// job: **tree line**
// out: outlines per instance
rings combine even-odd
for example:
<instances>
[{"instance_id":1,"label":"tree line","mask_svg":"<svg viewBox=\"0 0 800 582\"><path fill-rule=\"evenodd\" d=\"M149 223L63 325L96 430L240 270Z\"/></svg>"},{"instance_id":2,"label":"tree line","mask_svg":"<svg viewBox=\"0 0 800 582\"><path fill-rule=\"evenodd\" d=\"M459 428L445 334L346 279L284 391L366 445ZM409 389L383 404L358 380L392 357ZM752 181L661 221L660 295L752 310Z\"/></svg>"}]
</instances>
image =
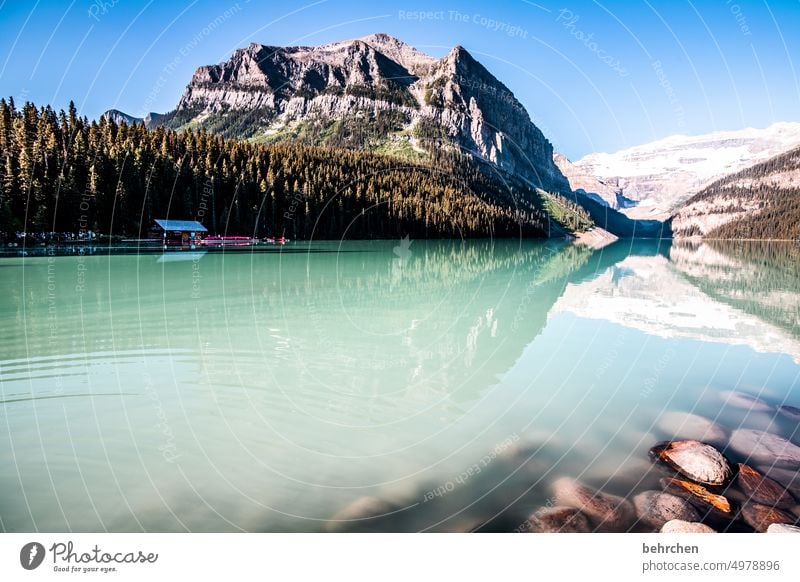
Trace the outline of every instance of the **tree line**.
<instances>
[{"instance_id":1,"label":"tree line","mask_svg":"<svg viewBox=\"0 0 800 582\"><path fill-rule=\"evenodd\" d=\"M161 126L148 130L140 123L130 125L109 120L90 121L78 115L72 102L66 112L27 103L18 109L12 99L0 99L0 233L6 239L21 231L42 233L92 231L115 236L144 237L155 218L200 219L212 233L263 236L281 235L296 239L389 238L408 235L420 238L505 236L548 236L555 226L574 231L591 226L591 221L579 212L555 224L536 190L458 152L434 151L427 162L414 162L369 152L299 144L259 144L225 138L201 128L176 131Z\"/></svg>"},{"instance_id":2,"label":"tree line","mask_svg":"<svg viewBox=\"0 0 800 582\"><path fill-rule=\"evenodd\" d=\"M792 181L797 184L796 176L800 176L800 147L715 181L691 199L686 204L721 197L731 202L728 211L744 212L742 216L711 230L705 237L723 239L800 240L800 186L788 185ZM701 234L696 228L685 235Z\"/></svg>"}]
</instances>

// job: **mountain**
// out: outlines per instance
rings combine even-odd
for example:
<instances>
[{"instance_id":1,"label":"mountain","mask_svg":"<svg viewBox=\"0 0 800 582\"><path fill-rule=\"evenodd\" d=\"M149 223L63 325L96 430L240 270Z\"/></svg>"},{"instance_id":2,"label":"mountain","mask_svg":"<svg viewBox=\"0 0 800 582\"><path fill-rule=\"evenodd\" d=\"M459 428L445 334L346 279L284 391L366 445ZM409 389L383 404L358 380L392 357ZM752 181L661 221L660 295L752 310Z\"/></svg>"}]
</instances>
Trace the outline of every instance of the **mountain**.
<instances>
[{"instance_id":1,"label":"mountain","mask_svg":"<svg viewBox=\"0 0 800 582\"><path fill-rule=\"evenodd\" d=\"M556 162L574 190L582 189L600 202L633 218L666 219L685 201L719 178L739 171L800 145L800 123L776 123L765 129L745 129L737 131L724 131L695 136L678 135L613 153L593 153L573 163L565 159Z\"/></svg>"},{"instance_id":2,"label":"mountain","mask_svg":"<svg viewBox=\"0 0 800 582\"><path fill-rule=\"evenodd\" d=\"M432 150L459 149L548 191L569 193L569 184L553 162L553 147L531 120L527 112L511 91L459 45L438 60L386 34L376 34L362 38L319 46L278 47L255 44L236 50L226 62L197 68L176 108L151 124L176 129L203 127L221 135L265 143L286 142L344 147L400 155L410 159L429 158Z\"/></svg>"},{"instance_id":3,"label":"mountain","mask_svg":"<svg viewBox=\"0 0 800 582\"><path fill-rule=\"evenodd\" d=\"M635 206L637 201L631 200L622 195L622 190L617 179L605 180L592 175L586 167L577 165L562 154L555 152L554 157L555 164L567 179L573 191L584 194L589 198L607 207L618 210Z\"/></svg>"},{"instance_id":4,"label":"mountain","mask_svg":"<svg viewBox=\"0 0 800 582\"><path fill-rule=\"evenodd\" d=\"M115 109L112 109L105 112L102 116L106 121L112 121L117 124L125 123L131 125L139 123L143 123L147 127L152 127L158 125L163 115L153 112L148 113L144 118L136 117Z\"/></svg>"},{"instance_id":5,"label":"mountain","mask_svg":"<svg viewBox=\"0 0 800 582\"><path fill-rule=\"evenodd\" d=\"M672 229L675 237L699 236L724 239L767 239L800 240L800 147L715 181L688 200L672 219Z\"/></svg>"}]
</instances>

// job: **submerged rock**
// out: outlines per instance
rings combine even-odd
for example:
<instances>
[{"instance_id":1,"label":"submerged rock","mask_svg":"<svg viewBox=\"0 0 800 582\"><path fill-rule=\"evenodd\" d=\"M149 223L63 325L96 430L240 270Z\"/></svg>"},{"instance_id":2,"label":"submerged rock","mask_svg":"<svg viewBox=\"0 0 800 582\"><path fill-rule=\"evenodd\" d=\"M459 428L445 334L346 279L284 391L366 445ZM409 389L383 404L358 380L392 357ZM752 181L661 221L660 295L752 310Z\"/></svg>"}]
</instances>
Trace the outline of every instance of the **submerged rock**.
<instances>
[{"instance_id":1,"label":"submerged rock","mask_svg":"<svg viewBox=\"0 0 800 582\"><path fill-rule=\"evenodd\" d=\"M775 412L775 407L755 396L739 391L724 391L719 394L727 405L734 407L748 410L752 412Z\"/></svg>"},{"instance_id":2,"label":"submerged rock","mask_svg":"<svg viewBox=\"0 0 800 582\"><path fill-rule=\"evenodd\" d=\"M368 529L377 520L397 510L397 506L385 500L374 497L366 496L356 500L338 512L326 523L325 528L328 531L333 532Z\"/></svg>"},{"instance_id":3,"label":"submerged rock","mask_svg":"<svg viewBox=\"0 0 800 582\"><path fill-rule=\"evenodd\" d=\"M755 429L738 429L733 431L729 443L730 448L739 454L754 462L791 468L796 470L800 468L800 448L783 437Z\"/></svg>"},{"instance_id":4,"label":"submerged rock","mask_svg":"<svg viewBox=\"0 0 800 582\"><path fill-rule=\"evenodd\" d=\"M578 509L588 516L598 528L613 531L624 531L633 525L635 518L635 511L632 504L624 498L600 492L585 485L574 479L565 477L557 480L552 484L552 492L557 505L564 505Z\"/></svg>"},{"instance_id":5,"label":"submerged rock","mask_svg":"<svg viewBox=\"0 0 800 582\"><path fill-rule=\"evenodd\" d=\"M671 494L658 491L645 491L633 497L633 503L636 509L638 519L652 528L659 529L669 521L677 519L689 522L699 521L701 517L695 508L688 504L686 500Z\"/></svg>"},{"instance_id":6,"label":"submerged rock","mask_svg":"<svg viewBox=\"0 0 800 582\"><path fill-rule=\"evenodd\" d=\"M783 416L796 421L800 421L800 408L792 406L786 405L778 405L778 412Z\"/></svg>"},{"instance_id":7,"label":"submerged rock","mask_svg":"<svg viewBox=\"0 0 800 582\"><path fill-rule=\"evenodd\" d=\"M796 518L791 514L779 509L755 503L748 503L743 506L741 510L741 516L745 522L759 532L765 532L771 524L787 524L792 525L796 523Z\"/></svg>"},{"instance_id":8,"label":"submerged rock","mask_svg":"<svg viewBox=\"0 0 800 582\"><path fill-rule=\"evenodd\" d=\"M538 510L530 516L523 531L541 533L587 533L592 531L589 521L586 515L576 508L563 506L558 507L545 507Z\"/></svg>"},{"instance_id":9,"label":"submerged rock","mask_svg":"<svg viewBox=\"0 0 800 582\"><path fill-rule=\"evenodd\" d=\"M788 492L786 488L774 480L762 474L755 469L745 464L738 464L737 483L740 488L747 496L752 501L760 504L787 509L793 507L796 503L794 497Z\"/></svg>"},{"instance_id":10,"label":"submerged rock","mask_svg":"<svg viewBox=\"0 0 800 582\"><path fill-rule=\"evenodd\" d=\"M734 474L727 460L718 450L711 446L695 440L682 440L658 444L650 449L650 454L654 459L662 461L681 474L696 482L707 485L725 485Z\"/></svg>"},{"instance_id":11,"label":"submerged rock","mask_svg":"<svg viewBox=\"0 0 800 582\"><path fill-rule=\"evenodd\" d=\"M664 524L661 529L661 533L717 533L714 529L702 523L696 522L690 522L678 519L673 519Z\"/></svg>"},{"instance_id":12,"label":"submerged rock","mask_svg":"<svg viewBox=\"0 0 800 582\"><path fill-rule=\"evenodd\" d=\"M800 527L795 526L781 523L774 523L769 525L767 529L767 533L800 533Z\"/></svg>"},{"instance_id":13,"label":"submerged rock","mask_svg":"<svg viewBox=\"0 0 800 582\"><path fill-rule=\"evenodd\" d=\"M778 467L771 465L763 464L756 467L760 472L777 482L788 490L795 498L800 499L800 471Z\"/></svg>"},{"instance_id":14,"label":"submerged rock","mask_svg":"<svg viewBox=\"0 0 800 582\"><path fill-rule=\"evenodd\" d=\"M674 411L665 413L659 419L657 427L664 435L671 439L691 439L706 443L727 443L727 433L720 425L704 417L694 414Z\"/></svg>"},{"instance_id":15,"label":"submerged rock","mask_svg":"<svg viewBox=\"0 0 800 582\"><path fill-rule=\"evenodd\" d=\"M723 495L713 493L704 486L681 479L671 478L663 478L659 481L667 492L684 498L688 500L704 511L712 509L727 515L731 514L732 510L730 501Z\"/></svg>"}]
</instances>

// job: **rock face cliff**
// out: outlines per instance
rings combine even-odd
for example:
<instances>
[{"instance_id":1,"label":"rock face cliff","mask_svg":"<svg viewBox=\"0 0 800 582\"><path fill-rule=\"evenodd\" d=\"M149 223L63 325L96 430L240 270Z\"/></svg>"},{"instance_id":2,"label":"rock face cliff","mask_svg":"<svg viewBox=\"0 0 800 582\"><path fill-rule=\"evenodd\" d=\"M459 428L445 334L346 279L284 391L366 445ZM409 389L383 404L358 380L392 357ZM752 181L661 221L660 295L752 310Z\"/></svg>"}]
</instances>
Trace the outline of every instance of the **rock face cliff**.
<instances>
[{"instance_id":1,"label":"rock face cliff","mask_svg":"<svg viewBox=\"0 0 800 582\"><path fill-rule=\"evenodd\" d=\"M279 47L256 44L237 50L226 62L197 69L175 109L153 123L175 128L203 126L228 136L267 142L291 141L358 148L422 158L435 149L458 148L510 172L547 191L569 192L569 184L553 161L553 148L511 91L459 45L441 59L433 58L390 36L378 33L364 38L314 47Z\"/></svg>"}]
</instances>

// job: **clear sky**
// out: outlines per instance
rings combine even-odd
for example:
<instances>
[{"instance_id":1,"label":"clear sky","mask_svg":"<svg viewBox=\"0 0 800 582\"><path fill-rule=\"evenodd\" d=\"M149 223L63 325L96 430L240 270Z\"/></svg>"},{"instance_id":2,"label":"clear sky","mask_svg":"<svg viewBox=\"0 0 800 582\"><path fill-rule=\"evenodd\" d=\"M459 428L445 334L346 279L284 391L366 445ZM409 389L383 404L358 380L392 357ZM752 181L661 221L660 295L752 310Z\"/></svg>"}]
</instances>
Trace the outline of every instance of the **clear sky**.
<instances>
[{"instance_id":1,"label":"clear sky","mask_svg":"<svg viewBox=\"0 0 800 582\"><path fill-rule=\"evenodd\" d=\"M458 43L465 47L514 92L558 150L575 159L593 151L613 151L677 133L697 134L716 130L766 126L777 121L800 121L800 0L700 0L588 1L576 0L410 1L388 2L380 0L223 1L49 0L0 0L0 94L62 108L73 98L81 114L93 118L112 107L135 115L172 110L196 67L225 60L235 48L254 42L273 45L318 44L385 31L437 57Z\"/></svg>"}]
</instances>

